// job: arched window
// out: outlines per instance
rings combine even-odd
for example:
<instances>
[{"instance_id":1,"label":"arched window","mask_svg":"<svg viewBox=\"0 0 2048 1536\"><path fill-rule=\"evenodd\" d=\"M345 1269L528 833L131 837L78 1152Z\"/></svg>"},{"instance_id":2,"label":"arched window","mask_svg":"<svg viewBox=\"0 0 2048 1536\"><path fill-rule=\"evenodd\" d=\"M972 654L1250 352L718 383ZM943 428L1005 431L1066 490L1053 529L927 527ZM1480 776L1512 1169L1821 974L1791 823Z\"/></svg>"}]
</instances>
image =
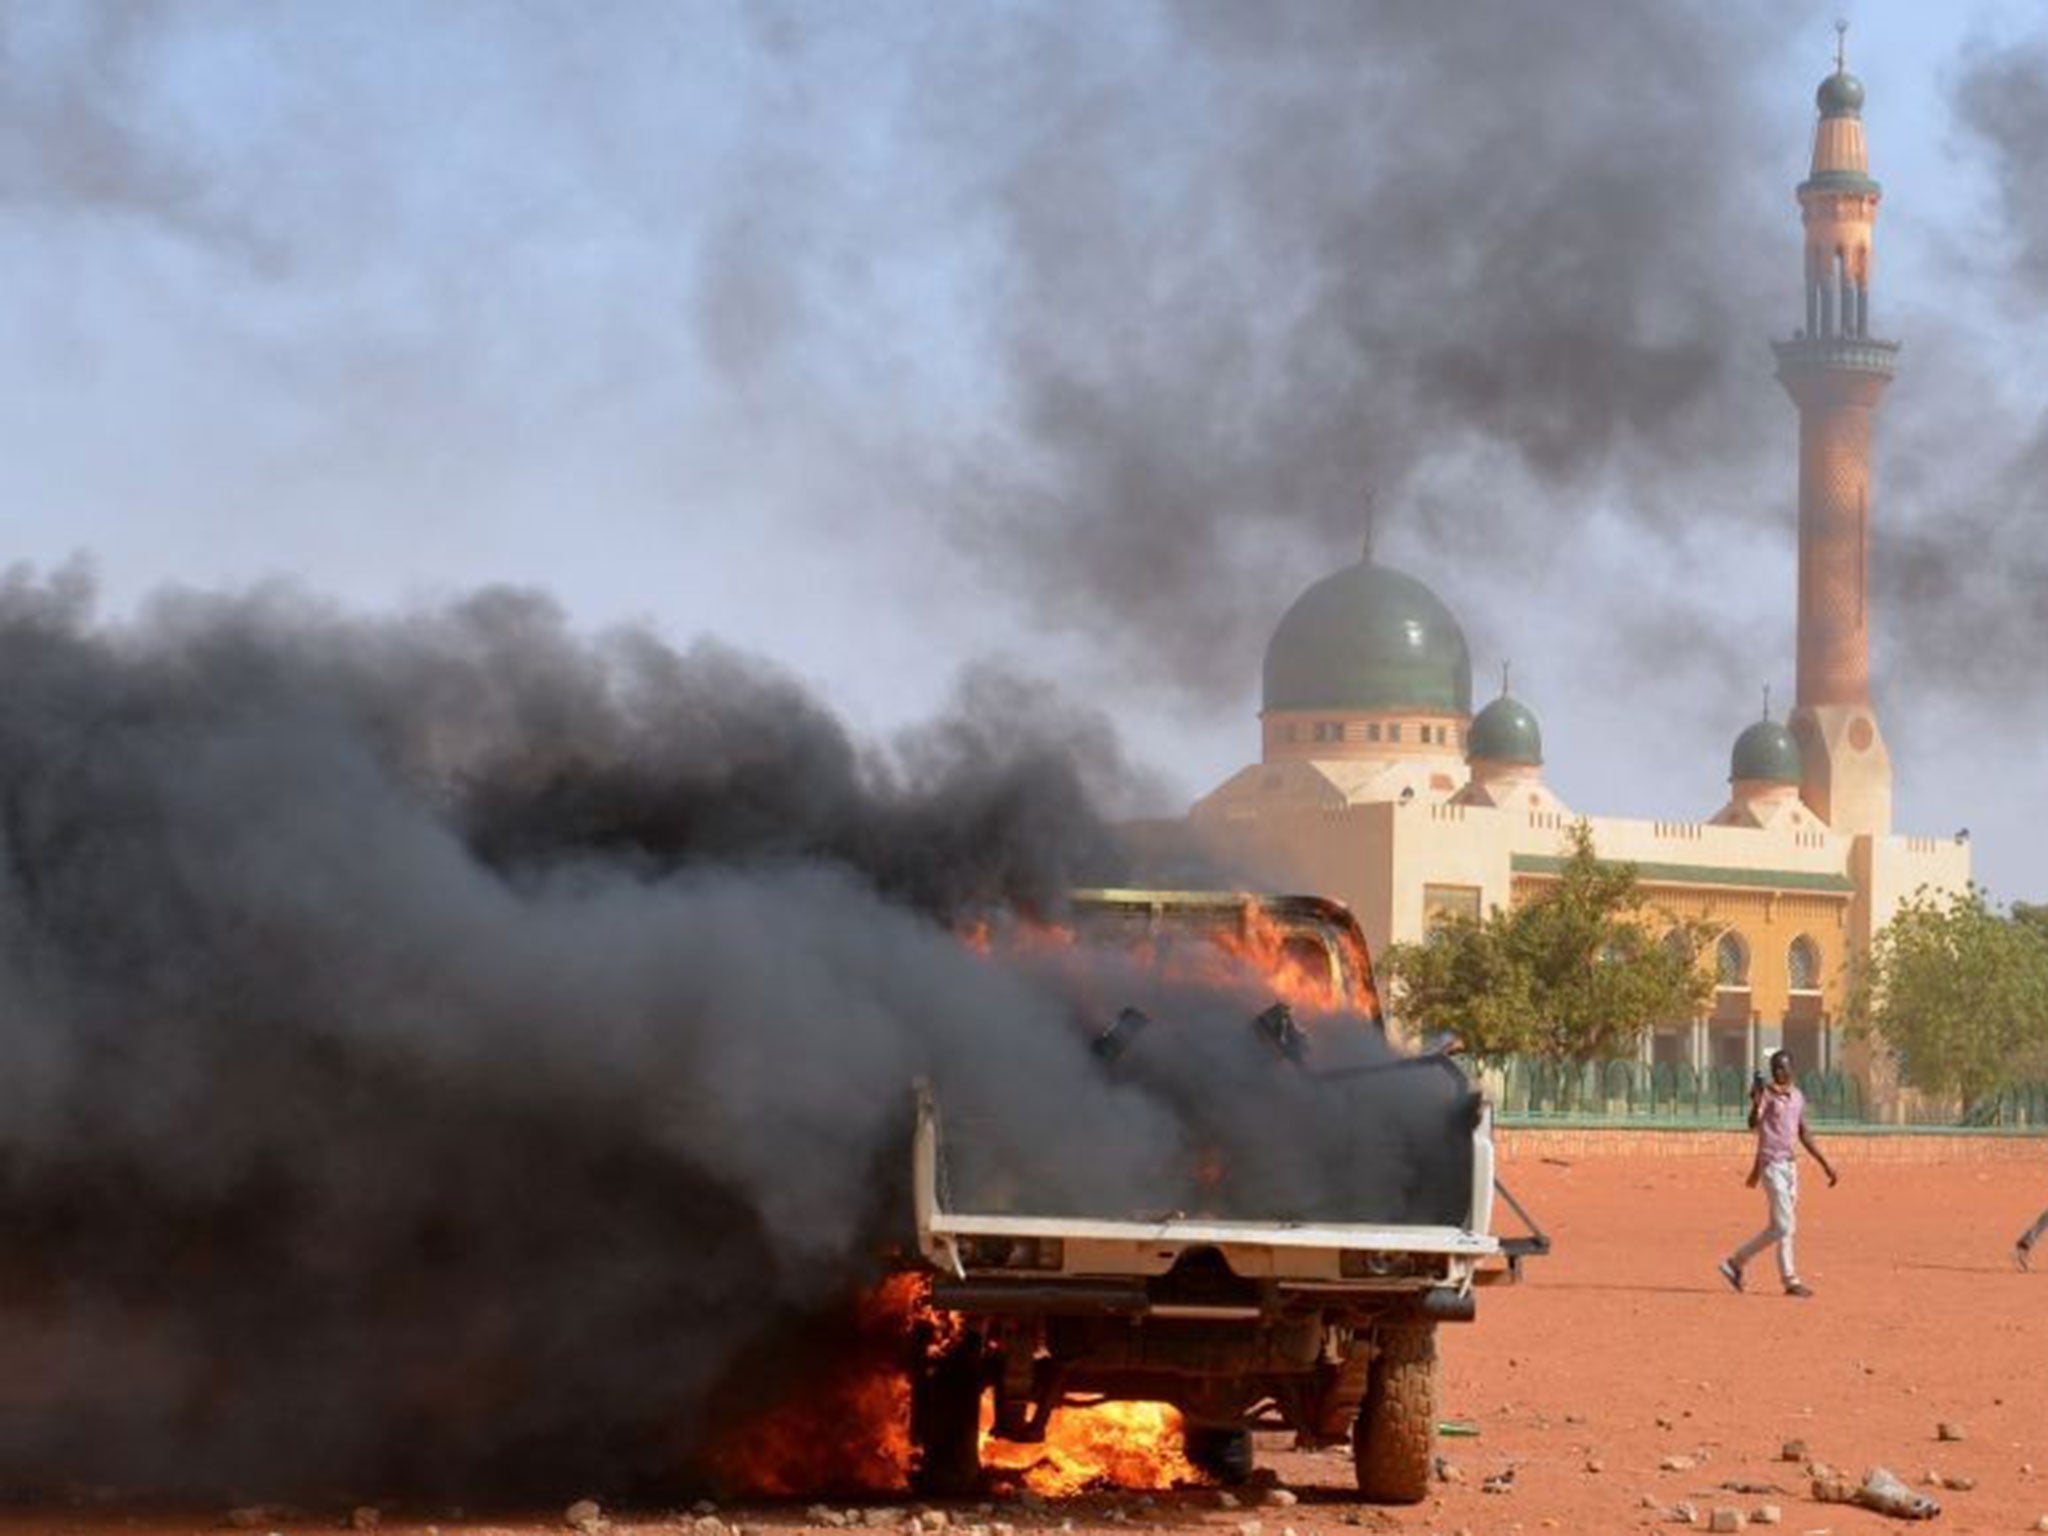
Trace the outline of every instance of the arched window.
<instances>
[{"instance_id":1,"label":"arched window","mask_svg":"<svg viewBox=\"0 0 2048 1536\"><path fill-rule=\"evenodd\" d=\"M1716 985L1725 988L1742 988L1748 986L1749 958L1747 949L1739 935L1730 930L1722 934L1716 946Z\"/></svg>"},{"instance_id":2,"label":"arched window","mask_svg":"<svg viewBox=\"0 0 2048 1536\"><path fill-rule=\"evenodd\" d=\"M1820 989L1821 960L1818 947L1809 937L1802 935L1793 940L1788 950L1787 963L1789 988L1793 991L1816 991Z\"/></svg>"}]
</instances>

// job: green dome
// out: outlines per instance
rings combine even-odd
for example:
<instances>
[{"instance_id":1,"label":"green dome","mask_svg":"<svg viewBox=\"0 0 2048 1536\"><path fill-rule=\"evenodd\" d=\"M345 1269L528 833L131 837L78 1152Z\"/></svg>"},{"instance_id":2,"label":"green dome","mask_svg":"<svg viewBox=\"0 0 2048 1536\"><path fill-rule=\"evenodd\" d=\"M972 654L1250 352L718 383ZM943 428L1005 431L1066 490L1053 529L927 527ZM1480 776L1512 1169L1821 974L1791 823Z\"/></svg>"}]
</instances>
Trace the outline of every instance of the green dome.
<instances>
[{"instance_id":1,"label":"green dome","mask_svg":"<svg viewBox=\"0 0 2048 1536\"><path fill-rule=\"evenodd\" d=\"M1781 722L1765 719L1752 724L1738 737L1731 755L1730 780L1755 780L1786 784L1799 784L1803 777L1801 752L1790 731Z\"/></svg>"},{"instance_id":2,"label":"green dome","mask_svg":"<svg viewBox=\"0 0 2048 1536\"><path fill-rule=\"evenodd\" d=\"M1278 624L1266 652L1263 676L1263 709L1358 711L1414 710L1469 714L1471 694L1469 651L1463 631L1449 609L1425 585L1397 571L1372 564L1369 557L1312 585L1295 601Z\"/></svg>"},{"instance_id":3,"label":"green dome","mask_svg":"<svg viewBox=\"0 0 2048 1536\"><path fill-rule=\"evenodd\" d=\"M1859 79L1845 70L1839 70L1822 81L1816 93L1816 102L1822 118L1858 117L1864 101L1864 88Z\"/></svg>"},{"instance_id":4,"label":"green dome","mask_svg":"<svg viewBox=\"0 0 2048 1536\"><path fill-rule=\"evenodd\" d=\"M1543 760L1540 731L1536 718L1526 705L1504 693L1487 705L1472 722L1468 735L1467 759L1540 767Z\"/></svg>"}]
</instances>

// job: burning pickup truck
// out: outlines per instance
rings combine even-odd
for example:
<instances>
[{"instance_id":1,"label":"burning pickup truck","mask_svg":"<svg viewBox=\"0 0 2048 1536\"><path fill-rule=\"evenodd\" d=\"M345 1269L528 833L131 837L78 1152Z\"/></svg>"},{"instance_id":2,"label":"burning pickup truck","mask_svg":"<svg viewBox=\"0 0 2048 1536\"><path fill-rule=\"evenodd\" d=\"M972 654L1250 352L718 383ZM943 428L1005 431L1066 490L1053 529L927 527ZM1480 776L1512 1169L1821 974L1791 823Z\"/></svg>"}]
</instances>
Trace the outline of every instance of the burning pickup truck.
<instances>
[{"instance_id":1,"label":"burning pickup truck","mask_svg":"<svg viewBox=\"0 0 2048 1536\"><path fill-rule=\"evenodd\" d=\"M1218 951L1228 960L1253 955L1278 1001L1207 1035L1128 1005L1088 1041L1111 1088L1134 1108L1170 1099L1186 1132L1135 1208L1130 1179L1040 1198L1016 1145L978 1146L971 1113L949 1120L931 1087L919 1087L913 1167L918 1250L931 1273L932 1338L912 1387L912 1432L925 1491L959 1492L977 1479L983 1424L998 1441L1040 1441L1056 1408L1120 1400L1170 1403L1183 1416L1187 1459L1224 1483L1251 1474L1254 1428L1290 1428L1304 1447L1350 1442L1360 1492L1379 1502L1416 1502L1429 1488L1438 1411L1437 1325L1473 1319L1477 1287L1518 1272L1521 1258L1548 1248L1543 1236L1497 1237L1490 1106L1444 1054L1404 1055L1387 1043L1365 939L1345 907L1318 898L1176 892L1078 892L1074 927L1084 938L1125 949Z\"/></svg>"}]
</instances>

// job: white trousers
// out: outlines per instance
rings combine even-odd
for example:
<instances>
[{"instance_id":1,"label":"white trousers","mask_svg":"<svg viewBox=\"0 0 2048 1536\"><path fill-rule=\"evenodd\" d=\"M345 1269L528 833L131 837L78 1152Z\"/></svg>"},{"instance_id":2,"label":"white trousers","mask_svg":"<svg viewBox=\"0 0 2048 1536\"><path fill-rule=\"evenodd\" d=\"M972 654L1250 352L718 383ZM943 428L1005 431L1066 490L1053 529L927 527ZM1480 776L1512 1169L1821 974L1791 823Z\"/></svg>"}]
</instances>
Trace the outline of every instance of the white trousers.
<instances>
[{"instance_id":1,"label":"white trousers","mask_svg":"<svg viewBox=\"0 0 2048 1536\"><path fill-rule=\"evenodd\" d=\"M1796 1162L1789 1158L1766 1163L1762 1171L1761 1183L1767 1198L1769 1224L1739 1248L1732 1257L1739 1268L1775 1242L1777 1249L1777 1261L1781 1278L1788 1285L1798 1278L1794 1260L1794 1240L1798 1186Z\"/></svg>"}]
</instances>

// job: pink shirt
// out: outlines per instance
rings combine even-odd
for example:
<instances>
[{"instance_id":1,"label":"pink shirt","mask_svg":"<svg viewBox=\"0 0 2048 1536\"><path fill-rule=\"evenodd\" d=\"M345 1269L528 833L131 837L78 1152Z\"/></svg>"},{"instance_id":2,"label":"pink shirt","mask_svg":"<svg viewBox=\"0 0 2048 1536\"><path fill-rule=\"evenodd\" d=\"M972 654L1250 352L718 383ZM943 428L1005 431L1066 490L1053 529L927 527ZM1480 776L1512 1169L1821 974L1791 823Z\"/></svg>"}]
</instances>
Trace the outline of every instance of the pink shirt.
<instances>
[{"instance_id":1,"label":"pink shirt","mask_svg":"<svg viewBox=\"0 0 2048 1536\"><path fill-rule=\"evenodd\" d=\"M1763 1095L1757 1128L1759 1162L1766 1163L1793 1159L1803 1111L1804 1097L1798 1087L1794 1086L1782 1094L1768 1088Z\"/></svg>"}]
</instances>

